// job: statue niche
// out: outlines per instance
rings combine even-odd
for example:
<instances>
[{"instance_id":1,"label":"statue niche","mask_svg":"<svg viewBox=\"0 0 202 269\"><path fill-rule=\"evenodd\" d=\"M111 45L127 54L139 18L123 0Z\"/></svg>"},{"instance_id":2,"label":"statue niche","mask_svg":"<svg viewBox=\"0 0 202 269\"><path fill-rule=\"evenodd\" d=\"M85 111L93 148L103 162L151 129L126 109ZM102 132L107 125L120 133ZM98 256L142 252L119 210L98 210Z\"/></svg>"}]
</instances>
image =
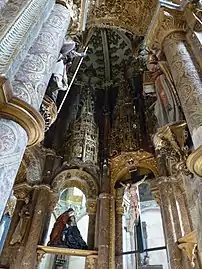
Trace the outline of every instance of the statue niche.
<instances>
[{"instance_id":1,"label":"statue niche","mask_svg":"<svg viewBox=\"0 0 202 269\"><path fill-rule=\"evenodd\" d=\"M86 249L88 248L86 243L83 239L77 226L77 225L73 208L70 208L57 218L53 228L50 236L50 240L48 243L49 246L60 247L75 249Z\"/></svg>"},{"instance_id":2,"label":"statue niche","mask_svg":"<svg viewBox=\"0 0 202 269\"><path fill-rule=\"evenodd\" d=\"M149 54L147 63L147 67L149 71L145 76L144 83L144 92L146 96L156 95L157 100L152 106L152 108L154 104L154 113L157 119L158 123L158 127L161 127L167 124L182 120L183 116L180 106L180 102L177 95L172 77L168 69L166 62L162 61L159 61L155 54Z\"/></svg>"}]
</instances>

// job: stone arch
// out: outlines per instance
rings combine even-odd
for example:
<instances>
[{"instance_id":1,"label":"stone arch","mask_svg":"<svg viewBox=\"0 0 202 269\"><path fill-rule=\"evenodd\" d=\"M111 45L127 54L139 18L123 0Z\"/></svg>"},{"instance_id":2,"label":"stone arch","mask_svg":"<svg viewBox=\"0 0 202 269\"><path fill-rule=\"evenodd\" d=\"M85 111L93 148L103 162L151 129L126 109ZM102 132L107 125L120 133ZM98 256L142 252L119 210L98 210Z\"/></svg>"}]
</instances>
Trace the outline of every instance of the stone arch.
<instances>
[{"instance_id":1,"label":"stone arch","mask_svg":"<svg viewBox=\"0 0 202 269\"><path fill-rule=\"evenodd\" d=\"M158 170L157 165L155 158L151 153L143 151L138 151L134 152L124 152L117 156L112 159L111 164L111 186L113 190L114 188L115 183L123 178L126 174L135 169L139 167L140 168L146 168L152 172L157 178L158 174Z\"/></svg>"},{"instance_id":2,"label":"stone arch","mask_svg":"<svg viewBox=\"0 0 202 269\"><path fill-rule=\"evenodd\" d=\"M54 179L52 183L52 188L53 192L58 194L63 190L67 188L74 187L76 187L80 189L85 195L87 200L91 199L96 200L98 196L98 186L96 180L91 175L86 172L82 170L74 169L68 169L59 173Z\"/></svg>"}]
</instances>

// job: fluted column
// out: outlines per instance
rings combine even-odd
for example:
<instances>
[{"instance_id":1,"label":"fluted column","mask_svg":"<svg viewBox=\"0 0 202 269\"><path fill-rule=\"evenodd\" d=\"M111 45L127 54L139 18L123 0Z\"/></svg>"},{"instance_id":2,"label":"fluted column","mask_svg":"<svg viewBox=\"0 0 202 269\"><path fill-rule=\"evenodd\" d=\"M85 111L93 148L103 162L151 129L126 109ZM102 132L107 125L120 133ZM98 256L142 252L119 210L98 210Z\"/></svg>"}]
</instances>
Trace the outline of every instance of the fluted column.
<instances>
[{"instance_id":1,"label":"fluted column","mask_svg":"<svg viewBox=\"0 0 202 269\"><path fill-rule=\"evenodd\" d=\"M70 18L69 11L64 5L56 4L49 17L43 26L37 38L30 49L25 59L16 75L12 85L3 79L1 80L1 84L3 95L0 95L0 123L0 182L0 189L2 189L0 196L0 219L12 189L17 172L27 144L32 145L38 143L43 139L44 129L44 122L38 111L40 106L50 78L52 73L53 66L57 59L69 24ZM39 3L42 1L32 1Z\"/></svg>"},{"instance_id":2,"label":"fluted column","mask_svg":"<svg viewBox=\"0 0 202 269\"><path fill-rule=\"evenodd\" d=\"M122 269L123 267L123 257L121 254L123 251L123 227L122 222L123 224L122 218L124 213L123 202L123 192L122 188L116 191L116 194L115 209L116 210L115 215L115 252L117 256L115 258L115 268L118 269Z\"/></svg>"},{"instance_id":3,"label":"fluted column","mask_svg":"<svg viewBox=\"0 0 202 269\"><path fill-rule=\"evenodd\" d=\"M88 236L87 242L88 248L89 249L94 249L95 247L95 234L96 222L97 200L94 200L88 199L87 204L87 211L89 218Z\"/></svg>"}]
</instances>

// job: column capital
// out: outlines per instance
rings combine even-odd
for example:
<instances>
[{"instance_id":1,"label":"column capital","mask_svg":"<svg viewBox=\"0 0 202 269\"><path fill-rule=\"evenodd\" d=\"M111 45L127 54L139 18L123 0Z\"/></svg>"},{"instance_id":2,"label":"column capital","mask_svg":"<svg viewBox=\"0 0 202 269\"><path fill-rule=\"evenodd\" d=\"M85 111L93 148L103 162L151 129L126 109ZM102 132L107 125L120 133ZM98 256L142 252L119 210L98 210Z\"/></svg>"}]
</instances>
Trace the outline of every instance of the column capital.
<instances>
[{"instance_id":1,"label":"column capital","mask_svg":"<svg viewBox=\"0 0 202 269\"><path fill-rule=\"evenodd\" d=\"M183 16L185 12L178 10L172 9L165 7L161 6L158 10L154 18L150 28L148 32L147 39L147 45L151 50L158 49L162 49L163 43L166 37L173 33L177 33L182 34L186 31L187 24Z\"/></svg>"}]
</instances>

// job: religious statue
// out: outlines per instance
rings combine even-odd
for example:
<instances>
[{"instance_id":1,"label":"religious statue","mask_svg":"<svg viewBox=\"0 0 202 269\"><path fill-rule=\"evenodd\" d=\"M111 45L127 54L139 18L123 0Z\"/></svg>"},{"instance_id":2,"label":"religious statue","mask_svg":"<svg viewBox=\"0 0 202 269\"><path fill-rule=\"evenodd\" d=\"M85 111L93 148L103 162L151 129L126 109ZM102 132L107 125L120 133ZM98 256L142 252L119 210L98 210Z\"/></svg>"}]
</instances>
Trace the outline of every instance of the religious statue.
<instances>
[{"instance_id":1,"label":"religious statue","mask_svg":"<svg viewBox=\"0 0 202 269\"><path fill-rule=\"evenodd\" d=\"M25 206L24 204L19 214L20 218L15 230L11 239L10 244L11 245L20 244L22 241L24 237L30 220L32 211L32 207L28 197L26 197L25 200Z\"/></svg>"},{"instance_id":2,"label":"religious statue","mask_svg":"<svg viewBox=\"0 0 202 269\"><path fill-rule=\"evenodd\" d=\"M47 90L47 95L55 101L56 101L59 89L60 90L65 92L68 88L68 83L67 74L72 64L72 61L74 57L84 57L86 53L80 53L75 51L76 44L77 43L72 40L69 40L65 41L61 49L59 57L54 67L52 76L49 82L49 84Z\"/></svg>"},{"instance_id":3,"label":"religious statue","mask_svg":"<svg viewBox=\"0 0 202 269\"><path fill-rule=\"evenodd\" d=\"M48 243L49 246L53 246L70 248L75 249L88 249L87 245L83 239L77 226L74 211L72 208L70 208L57 218L50 236L50 240Z\"/></svg>"},{"instance_id":4,"label":"religious statue","mask_svg":"<svg viewBox=\"0 0 202 269\"><path fill-rule=\"evenodd\" d=\"M148 95L156 93L157 100L155 104L154 112L158 122L158 127L161 127L169 123L175 122L181 120L183 117L180 107L180 103L177 95L172 77L168 69L166 62L160 61L158 59L154 54L149 54L147 65L147 67L150 72L150 79L154 85L154 89L148 87L144 87L144 93Z\"/></svg>"}]
</instances>

